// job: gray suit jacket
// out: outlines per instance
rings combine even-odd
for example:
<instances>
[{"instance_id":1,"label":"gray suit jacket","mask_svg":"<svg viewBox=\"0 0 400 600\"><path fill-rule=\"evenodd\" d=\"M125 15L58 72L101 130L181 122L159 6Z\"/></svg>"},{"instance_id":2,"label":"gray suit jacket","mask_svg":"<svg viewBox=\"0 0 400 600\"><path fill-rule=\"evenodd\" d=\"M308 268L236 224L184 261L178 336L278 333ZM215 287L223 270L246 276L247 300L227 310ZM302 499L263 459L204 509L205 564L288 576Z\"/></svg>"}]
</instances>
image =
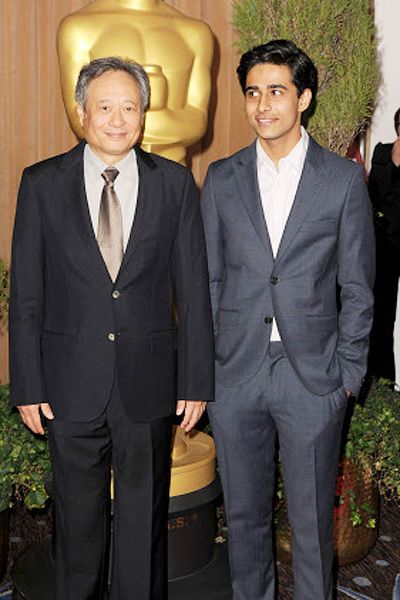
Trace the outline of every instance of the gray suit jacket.
<instances>
[{"instance_id":1,"label":"gray suit jacket","mask_svg":"<svg viewBox=\"0 0 400 600\"><path fill-rule=\"evenodd\" d=\"M277 255L274 259L264 218L257 180L255 143L230 157L213 163L209 169L203 191L201 204L206 236L216 347L216 379L222 385L236 387L251 379L261 366L266 355L271 331L272 317L276 318L279 331L289 359L298 376L306 388L313 393L323 395L343 386L357 395L366 369L369 333L372 319L374 270L374 238L371 209L362 168L324 149L311 138L297 193L284 232Z\"/></svg>"}]
</instances>

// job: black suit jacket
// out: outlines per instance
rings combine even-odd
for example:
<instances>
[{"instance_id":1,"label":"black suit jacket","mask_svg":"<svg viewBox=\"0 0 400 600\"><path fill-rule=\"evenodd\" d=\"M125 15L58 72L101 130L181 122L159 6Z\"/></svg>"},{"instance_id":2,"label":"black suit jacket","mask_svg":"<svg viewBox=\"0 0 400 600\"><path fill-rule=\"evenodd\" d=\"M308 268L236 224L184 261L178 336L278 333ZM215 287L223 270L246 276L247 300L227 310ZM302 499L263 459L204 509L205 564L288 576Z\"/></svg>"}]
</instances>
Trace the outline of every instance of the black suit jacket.
<instances>
[{"instance_id":1,"label":"black suit jacket","mask_svg":"<svg viewBox=\"0 0 400 600\"><path fill-rule=\"evenodd\" d=\"M370 195L374 210L376 228L378 236L378 240L382 238L384 240L395 246L400 246L400 167L396 167L391 159L392 143L384 144L378 143L374 150L368 184Z\"/></svg>"},{"instance_id":2,"label":"black suit jacket","mask_svg":"<svg viewBox=\"0 0 400 600\"><path fill-rule=\"evenodd\" d=\"M101 256L91 223L84 187L83 162L84 141L69 152L33 165L24 171L19 192L13 242L9 328L10 332L10 375L12 404L19 405L50 402L56 417L88 422L104 410L116 375L125 409L133 420L145 421L166 416L174 412L176 399L213 400L213 347L204 240L196 186L189 170L176 163L136 149L139 174L139 190L133 227L117 280L113 283ZM177 332L173 315L174 300L177 306L179 323Z\"/></svg>"}]
</instances>

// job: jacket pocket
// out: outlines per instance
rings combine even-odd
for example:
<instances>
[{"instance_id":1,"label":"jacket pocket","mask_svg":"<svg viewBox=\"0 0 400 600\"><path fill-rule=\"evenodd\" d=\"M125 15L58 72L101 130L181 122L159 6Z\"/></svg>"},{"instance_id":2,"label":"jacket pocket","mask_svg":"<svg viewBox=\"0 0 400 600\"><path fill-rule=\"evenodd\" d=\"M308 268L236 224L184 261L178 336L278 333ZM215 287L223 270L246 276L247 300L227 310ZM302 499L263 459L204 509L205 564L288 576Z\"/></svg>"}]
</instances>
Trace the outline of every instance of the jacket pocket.
<instances>
[{"instance_id":1,"label":"jacket pocket","mask_svg":"<svg viewBox=\"0 0 400 600\"><path fill-rule=\"evenodd\" d=\"M220 308L217 313L216 318L216 328L224 327L233 326L239 323L242 311L239 309Z\"/></svg>"},{"instance_id":2,"label":"jacket pocket","mask_svg":"<svg viewBox=\"0 0 400 600\"><path fill-rule=\"evenodd\" d=\"M43 352L68 353L72 352L76 339L75 335L67 333L63 333L48 331L43 331L41 338L41 347Z\"/></svg>"}]
</instances>

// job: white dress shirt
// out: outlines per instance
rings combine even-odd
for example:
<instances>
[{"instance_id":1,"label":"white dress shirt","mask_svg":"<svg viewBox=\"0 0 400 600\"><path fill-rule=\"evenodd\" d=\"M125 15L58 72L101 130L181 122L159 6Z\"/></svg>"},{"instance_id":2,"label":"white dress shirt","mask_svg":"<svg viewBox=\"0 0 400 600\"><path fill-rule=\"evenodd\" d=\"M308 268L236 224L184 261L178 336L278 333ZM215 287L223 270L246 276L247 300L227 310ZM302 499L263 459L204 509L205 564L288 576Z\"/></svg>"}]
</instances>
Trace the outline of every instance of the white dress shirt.
<instances>
[{"instance_id":1,"label":"white dress shirt","mask_svg":"<svg viewBox=\"0 0 400 600\"><path fill-rule=\"evenodd\" d=\"M113 165L119 172L114 184L114 188L120 202L122 215L123 231L123 239L124 251L126 250L133 222L137 199L139 179L137 161L135 151L131 150L118 164ZM83 158L84 164L84 174L85 188L89 211L95 236L97 237L97 233L100 203L102 192L105 182L101 175L106 168L110 166L102 162L94 153L88 144L85 145Z\"/></svg>"},{"instance_id":2,"label":"white dress shirt","mask_svg":"<svg viewBox=\"0 0 400 600\"><path fill-rule=\"evenodd\" d=\"M258 182L264 215L274 257L276 257L284 230L294 201L303 168L308 146L309 136L302 126L300 140L286 157L279 160L278 168L263 149L258 139L256 145ZM274 318L271 333L271 341L281 341L280 335Z\"/></svg>"}]
</instances>

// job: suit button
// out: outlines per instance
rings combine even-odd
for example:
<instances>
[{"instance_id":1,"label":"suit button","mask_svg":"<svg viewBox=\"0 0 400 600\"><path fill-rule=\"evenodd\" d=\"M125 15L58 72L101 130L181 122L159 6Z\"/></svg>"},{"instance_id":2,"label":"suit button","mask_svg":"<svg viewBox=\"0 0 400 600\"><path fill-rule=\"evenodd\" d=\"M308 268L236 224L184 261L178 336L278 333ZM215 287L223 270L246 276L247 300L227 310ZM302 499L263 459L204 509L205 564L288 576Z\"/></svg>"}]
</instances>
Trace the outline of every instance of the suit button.
<instances>
[{"instance_id":1,"label":"suit button","mask_svg":"<svg viewBox=\"0 0 400 600\"><path fill-rule=\"evenodd\" d=\"M267 316L264 318L264 322L267 324L271 324L273 320L274 319L270 316Z\"/></svg>"},{"instance_id":2,"label":"suit button","mask_svg":"<svg viewBox=\"0 0 400 600\"><path fill-rule=\"evenodd\" d=\"M114 290L112 293L112 298L114 299L118 299L120 295L120 292L118 290Z\"/></svg>"},{"instance_id":3,"label":"suit button","mask_svg":"<svg viewBox=\"0 0 400 600\"><path fill-rule=\"evenodd\" d=\"M279 278L276 276L274 275L270 277L270 282L271 284L275 285L279 282Z\"/></svg>"},{"instance_id":4,"label":"suit button","mask_svg":"<svg viewBox=\"0 0 400 600\"><path fill-rule=\"evenodd\" d=\"M108 339L111 341L115 341L115 334L113 333L109 333L108 335Z\"/></svg>"}]
</instances>

